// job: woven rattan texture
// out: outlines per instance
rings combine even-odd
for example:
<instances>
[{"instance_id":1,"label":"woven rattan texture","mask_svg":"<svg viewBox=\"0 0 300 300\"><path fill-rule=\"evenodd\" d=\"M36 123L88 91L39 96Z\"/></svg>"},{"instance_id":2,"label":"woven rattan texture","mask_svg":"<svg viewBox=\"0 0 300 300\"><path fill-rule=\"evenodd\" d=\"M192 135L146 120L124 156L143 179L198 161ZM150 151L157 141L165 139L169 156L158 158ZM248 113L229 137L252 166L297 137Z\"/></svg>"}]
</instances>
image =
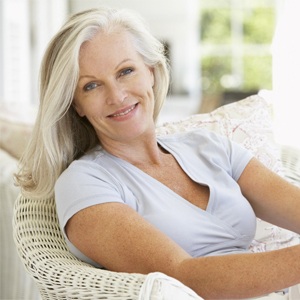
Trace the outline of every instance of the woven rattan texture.
<instances>
[{"instance_id":1,"label":"woven rattan texture","mask_svg":"<svg viewBox=\"0 0 300 300\"><path fill-rule=\"evenodd\" d=\"M14 237L19 255L25 267L36 283L43 299L114 299L131 300L138 299L140 289L145 279L145 275L112 272L105 270L95 268L85 263L80 261L69 252L59 227L56 212L54 199L40 200L27 199L20 195L15 203L13 224L14 228Z\"/></svg>"},{"instance_id":2,"label":"woven rattan texture","mask_svg":"<svg viewBox=\"0 0 300 300\"><path fill-rule=\"evenodd\" d=\"M299 186L300 186L300 149L290 146L285 145L281 147L281 158L284 169L284 171L286 178L292 180L292 182Z\"/></svg>"}]
</instances>

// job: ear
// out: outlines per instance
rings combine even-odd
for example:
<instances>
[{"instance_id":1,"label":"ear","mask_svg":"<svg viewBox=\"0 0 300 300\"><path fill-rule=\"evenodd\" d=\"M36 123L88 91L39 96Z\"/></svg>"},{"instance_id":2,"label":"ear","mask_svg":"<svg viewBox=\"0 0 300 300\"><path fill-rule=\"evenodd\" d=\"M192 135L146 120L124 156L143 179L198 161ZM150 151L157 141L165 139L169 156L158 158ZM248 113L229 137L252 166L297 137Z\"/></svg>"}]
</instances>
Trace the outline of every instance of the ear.
<instances>
[{"instance_id":1,"label":"ear","mask_svg":"<svg viewBox=\"0 0 300 300\"><path fill-rule=\"evenodd\" d=\"M72 105L75 110L80 117L84 117L85 116L84 112L83 112L81 107L79 106L81 105L76 104L76 103L74 99Z\"/></svg>"}]
</instances>

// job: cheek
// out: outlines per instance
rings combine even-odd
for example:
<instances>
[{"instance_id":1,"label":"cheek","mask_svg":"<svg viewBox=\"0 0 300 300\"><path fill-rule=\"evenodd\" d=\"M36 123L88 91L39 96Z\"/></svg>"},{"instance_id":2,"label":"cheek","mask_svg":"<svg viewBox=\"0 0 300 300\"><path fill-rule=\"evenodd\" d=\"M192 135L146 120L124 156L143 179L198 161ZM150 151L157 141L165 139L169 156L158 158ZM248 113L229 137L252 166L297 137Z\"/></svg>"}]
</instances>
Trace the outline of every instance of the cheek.
<instances>
[{"instance_id":1,"label":"cheek","mask_svg":"<svg viewBox=\"0 0 300 300\"><path fill-rule=\"evenodd\" d=\"M83 97L79 100L74 100L73 106L79 115L79 116L84 117L88 117L86 118L92 117L99 114L99 113L103 112L103 102L99 99L100 97L95 92L94 95L89 95L89 97Z\"/></svg>"},{"instance_id":2,"label":"cheek","mask_svg":"<svg viewBox=\"0 0 300 300\"><path fill-rule=\"evenodd\" d=\"M140 78L139 81L135 83L135 87L141 92L142 90L143 92L144 93L148 95L153 92L154 81L154 77L152 76L152 72L151 74L147 74L147 76Z\"/></svg>"},{"instance_id":3,"label":"cheek","mask_svg":"<svg viewBox=\"0 0 300 300\"><path fill-rule=\"evenodd\" d=\"M75 100L73 103L73 106L76 111L80 117L84 117L85 115L84 111L80 104L78 104Z\"/></svg>"}]
</instances>

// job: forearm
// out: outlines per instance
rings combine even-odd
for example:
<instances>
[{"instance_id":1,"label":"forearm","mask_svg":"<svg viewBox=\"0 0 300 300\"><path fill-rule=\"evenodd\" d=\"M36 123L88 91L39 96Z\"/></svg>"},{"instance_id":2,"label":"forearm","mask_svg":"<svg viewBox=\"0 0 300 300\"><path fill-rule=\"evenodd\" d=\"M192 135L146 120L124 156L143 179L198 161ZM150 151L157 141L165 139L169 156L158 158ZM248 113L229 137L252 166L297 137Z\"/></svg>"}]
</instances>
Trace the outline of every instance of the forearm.
<instances>
[{"instance_id":1,"label":"forearm","mask_svg":"<svg viewBox=\"0 0 300 300\"><path fill-rule=\"evenodd\" d=\"M191 288L205 299L238 299L259 296L279 290L300 283L300 245L280 250L262 253L236 254L231 255L197 258L187 259L181 263L178 272L175 276L182 282Z\"/></svg>"}]
</instances>

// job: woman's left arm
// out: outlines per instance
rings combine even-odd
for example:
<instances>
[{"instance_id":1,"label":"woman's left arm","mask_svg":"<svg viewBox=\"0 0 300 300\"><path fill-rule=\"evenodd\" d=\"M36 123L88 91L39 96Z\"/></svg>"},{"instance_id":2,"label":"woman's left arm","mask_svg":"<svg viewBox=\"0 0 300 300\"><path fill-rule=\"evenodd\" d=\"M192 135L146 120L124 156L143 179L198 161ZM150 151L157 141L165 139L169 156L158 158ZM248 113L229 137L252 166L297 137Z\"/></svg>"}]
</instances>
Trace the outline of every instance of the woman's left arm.
<instances>
[{"instance_id":1,"label":"woman's left arm","mask_svg":"<svg viewBox=\"0 0 300 300\"><path fill-rule=\"evenodd\" d=\"M253 158L246 167L243 172L238 181L243 194L248 200L252 206L257 217L268 222L283 228L296 232L300 234L300 188L290 183L275 173L270 170L261 163L257 159Z\"/></svg>"}]
</instances>

